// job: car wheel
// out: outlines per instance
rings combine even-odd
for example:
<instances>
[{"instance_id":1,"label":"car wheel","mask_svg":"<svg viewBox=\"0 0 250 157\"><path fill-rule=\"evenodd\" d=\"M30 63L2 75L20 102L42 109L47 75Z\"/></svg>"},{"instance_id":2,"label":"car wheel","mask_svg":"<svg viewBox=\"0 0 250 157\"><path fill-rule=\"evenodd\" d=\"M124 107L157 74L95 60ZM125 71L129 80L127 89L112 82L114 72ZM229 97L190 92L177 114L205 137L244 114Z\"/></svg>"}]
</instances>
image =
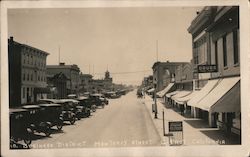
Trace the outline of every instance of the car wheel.
<instances>
[{"instance_id":1,"label":"car wheel","mask_svg":"<svg viewBox=\"0 0 250 157\"><path fill-rule=\"evenodd\" d=\"M72 126L75 122L75 117L72 117L71 121L70 119L70 123Z\"/></svg>"},{"instance_id":2,"label":"car wheel","mask_svg":"<svg viewBox=\"0 0 250 157\"><path fill-rule=\"evenodd\" d=\"M62 123L59 123L56 125L57 129L58 130L62 130L63 124Z\"/></svg>"},{"instance_id":3,"label":"car wheel","mask_svg":"<svg viewBox=\"0 0 250 157\"><path fill-rule=\"evenodd\" d=\"M47 126L45 132L46 137L49 137L51 133L51 129L50 126Z\"/></svg>"},{"instance_id":4,"label":"car wheel","mask_svg":"<svg viewBox=\"0 0 250 157\"><path fill-rule=\"evenodd\" d=\"M24 143L28 146L31 144L32 140L28 138L26 139L24 139Z\"/></svg>"}]
</instances>

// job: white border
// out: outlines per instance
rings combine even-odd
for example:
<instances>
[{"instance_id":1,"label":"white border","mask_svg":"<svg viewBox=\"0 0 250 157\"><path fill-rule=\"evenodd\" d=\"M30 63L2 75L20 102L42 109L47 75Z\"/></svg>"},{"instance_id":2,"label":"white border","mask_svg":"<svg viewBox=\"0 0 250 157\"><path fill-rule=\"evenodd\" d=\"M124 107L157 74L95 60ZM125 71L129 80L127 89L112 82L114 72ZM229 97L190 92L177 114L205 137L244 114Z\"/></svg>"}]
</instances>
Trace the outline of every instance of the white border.
<instances>
[{"instance_id":1,"label":"white border","mask_svg":"<svg viewBox=\"0 0 250 157\"><path fill-rule=\"evenodd\" d=\"M191 1L183 0L163 0L155 1L151 0L139 1L122 1L124 0L116 1L111 1L105 0L107 1L2 1L1 6L1 80L1 152L3 156L31 156L31 152L33 156L110 156L224 156L248 156L250 152L250 109L248 100L250 93L248 92L249 84L249 72L250 68L249 63L250 59L249 50L250 44L249 40L250 34L249 19L249 5L247 0L208 0L204 1L196 0ZM67 149L48 149L44 150L42 149L20 150L9 150L8 113L8 69L7 40L8 36L7 17L7 9L14 8L79 8L102 7L154 7L191 6L203 6L207 5L240 5L240 51L241 55L240 59L241 63L241 94L242 136L242 145L211 146L192 146L170 147L144 147L98 148Z\"/></svg>"}]
</instances>

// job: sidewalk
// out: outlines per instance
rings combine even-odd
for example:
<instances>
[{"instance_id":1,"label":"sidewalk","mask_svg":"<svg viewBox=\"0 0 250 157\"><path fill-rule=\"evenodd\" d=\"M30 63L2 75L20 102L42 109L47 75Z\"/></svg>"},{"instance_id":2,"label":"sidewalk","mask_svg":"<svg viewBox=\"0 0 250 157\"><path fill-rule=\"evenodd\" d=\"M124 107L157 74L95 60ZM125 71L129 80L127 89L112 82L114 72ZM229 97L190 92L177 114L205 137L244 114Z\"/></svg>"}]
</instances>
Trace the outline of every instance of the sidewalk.
<instances>
[{"instance_id":1,"label":"sidewalk","mask_svg":"<svg viewBox=\"0 0 250 157\"><path fill-rule=\"evenodd\" d=\"M160 99L157 100L158 118L159 119L154 119L154 113L152 113L152 105L154 102L150 96L146 95L144 100L143 98L142 100L143 102L150 114L154 124L158 132L161 137L163 146L169 146L169 137L164 136L163 133L163 115L162 111L164 110L165 124L165 133L168 133L168 122L171 121L182 121L183 123L183 134L184 144L182 145L217 145L234 144L234 142L225 136L222 131L221 131L216 128L210 128L206 122L200 119L182 116L178 111L163 104Z\"/></svg>"}]
</instances>

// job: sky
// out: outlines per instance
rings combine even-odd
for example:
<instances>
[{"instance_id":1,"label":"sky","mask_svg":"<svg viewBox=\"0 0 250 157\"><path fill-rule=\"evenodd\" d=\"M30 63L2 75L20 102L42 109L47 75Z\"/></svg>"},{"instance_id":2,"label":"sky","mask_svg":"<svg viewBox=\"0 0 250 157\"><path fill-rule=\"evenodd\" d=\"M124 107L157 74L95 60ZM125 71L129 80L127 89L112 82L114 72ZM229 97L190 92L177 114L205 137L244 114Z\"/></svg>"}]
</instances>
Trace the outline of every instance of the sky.
<instances>
[{"instance_id":1,"label":"sky","mask_svg":"<svg viewBox=\"0 0 250 157\"><path fill-rule=\"evenodd\" d=\"M192 38L187 29L196 16L196 12L201 10L202 7L125 7L121 8L93 8L65 9L61 8L57 9L8 9L8 37L13 36L15 41L32 46L47 52L50 54L47 58L47 65L59 64L59 48L60 50L60 62L65 62L65 64L77 64L82 73L90 73L96 78L103 78L106 70L110 71L112 77L115 83L130 84L138 84L147 76L152 74L152 66L157 59L157 40L158 42L158 61L184 61L189 62L192 57Z\"/></svg>"}]
</instances>

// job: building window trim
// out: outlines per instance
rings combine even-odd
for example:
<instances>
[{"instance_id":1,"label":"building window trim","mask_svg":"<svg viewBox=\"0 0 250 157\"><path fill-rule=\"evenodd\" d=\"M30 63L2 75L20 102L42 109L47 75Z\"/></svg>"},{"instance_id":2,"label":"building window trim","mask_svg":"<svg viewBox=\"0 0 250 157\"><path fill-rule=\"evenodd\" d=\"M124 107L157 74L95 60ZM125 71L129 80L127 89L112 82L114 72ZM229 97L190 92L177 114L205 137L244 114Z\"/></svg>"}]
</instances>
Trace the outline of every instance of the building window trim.
<instances>
[{"instance_id":1,"label":"building window trim","mask_svg":"<svg viewBox=\"0 0 250 157\"><path fill-rule=\"evenodd\" d=\"M235 66L239 65L239 53L238 38L238 34L237 29L235 30L233 30L233 54L234 60L233 58L234 62L234 65L237 65Z\"/></svg>"},{"instance_id":2,"label":"building window trim","mask_svg":"<svg viewBox=\"0 0 250 157\"><path fill-rule=\"evenodd\" d=\"M227 51L227 34L226 34L222 37L223 43L222 42L223 46L223 62L224 68L227 68L228 64L227 59L227 54L228 56Z\"/></svg>"}]
</instances>

